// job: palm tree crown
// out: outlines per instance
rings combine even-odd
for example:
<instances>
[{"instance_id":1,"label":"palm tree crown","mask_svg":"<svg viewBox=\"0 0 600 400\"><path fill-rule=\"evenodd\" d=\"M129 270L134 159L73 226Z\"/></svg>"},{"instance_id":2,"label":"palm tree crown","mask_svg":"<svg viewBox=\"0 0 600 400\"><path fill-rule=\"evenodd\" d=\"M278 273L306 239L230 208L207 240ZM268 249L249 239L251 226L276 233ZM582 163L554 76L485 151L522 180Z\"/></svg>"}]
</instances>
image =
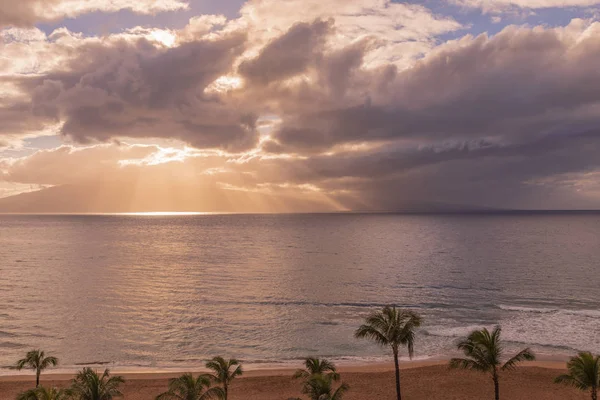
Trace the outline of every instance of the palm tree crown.
<instances>
[{"instance_id":1,"label":"palm tree crown","mask_svg":"<svg viewBox=\"0 0 600 400\"><path fill-rule=\"evenodd\" d=\"M229 385L234 378L243 374L242 367L237 359L232 359L226 360L222 357L218 356L206 363L206 368L207 368L213 371L212 378L214 381L223 385L224 397L225 400L227 399Z\"/></svg>"},{"instance_id":2,"label":"palm tree crown","mask_svg":"<svg viewBox=\"0 0 600 400\"><path fill-rule=\"evenodd\" d=\"M171 379L169 382L169 390L156 397L156 400L203 400L216 399L220 400L225 399L225 395L224 390L218 387L211 387L211 376L207 374L200 375L195 379L191 373L186 373L177 378Z\"/></svg>"},{"instance_id":3,"label":"palm tree crown","mask_svg":"<svg viewBox=\"0 0 600 400\"><path fill-rule=\"evenodd\" d=\"M589 352L581 352L576 356L571 358L567 364L568 374L561 375L555 379L555 383L560 383L572 386L583 391L590 391L592 400L598 400L598 390L600 387L600 355L595 356Z\"/></svg>"},{"instance_id":4,"label":"palm tree crown","mask_svg":"<svg viewBox=\"0 0 600 400\"><path fill-rule=\"evenodd\" d=\"M85 368L78 373L72 383L70 391L75 399L80 400L111 400L115 397L121 397L122 393L118 387L125 382L124 378L120 376L111 376L108 368L100 375L90 368Z\"/></svg>"},{"instance_id":5,"label":"palm tree crown","mask_svg":"<svg viewBox=\"0 0 600 400\"><path fill-rule=\"evenodd\" d=\"M366 318L365 323L359 327L355 333L356 338L365 338L370 339L382 346L390 346L397 351L400 346L407 346L410 358L414 355L414 348L415 330L422 324L422 317L413 311L398 309L394 306L386 306L381 311L373 313Z\"/></svg>"},{"instance_id":6,"label":"palm tree crown","mask_svg":"<svg viewBox=\"0 0 600 400\"><path fill-rule=\"evenodd\" d=\"M293 378L295 379L302 378L307 379L311 376L316 375L325 375L330 377L334 381L339 380L339 374L337 373L335 365L331 362L325 359L321 359L312 357L307 357L305 360L305 369L299 369L294 373Z\"/></svg>"},{"instance_id":7,"label":"palm tree crown","mask_svg":"<svg viewBox=\"0 0 600 400\"><path fill-rule=\"evenodd\" d=\"M457 346L459 350L463 351L467 358L452 358L449 363L450 368L455 368L471 370L490 373L493 379L495 388L495 399L499 399L499 381L498 370L511 370L515 368L517 363L525 360L530 361L535 359L533 352L528 348L524 349L502 364L503 349L502 342L500 338L501 329L498 325L491 333L485 328L471 332L466 339L459 342Z\"/></svg>"},{"instance_id":8,"label":"palm tree crown","mask_svg":"<svg viewBox=\"0 0 600 400\"><path fill-rule=\"evenodd\" d=\"M26 368L34 370L36 374L36 387L38 387L41 373L43 370L51 366L56 366L58 363L58 359L53 356L46 356L44 351L37 349L28 352L24 358L18 361L15 367L17 370L21 370L24 368Z\"/></svg>"},{"instance_id":9,"label":"palm tree crown","mask_svg":"<svg viewBox=\"0 0 600 400\"><path fill-rule=\"evenodd\" d=\"M342 383L335 391L332 384L334 379L329 375L315 374L308 377L303 386L302 391L305 394L312 400L341 400L344 394L349 388L348 384Z\"/></svg>"},{"instance_id":10,"label":"palm tree crown","mask_svg":"<svg viewBox=\"0 0 600 400\"><path fill-rule=\"evenodd\" d=\"M385 306L381 311L375 312L370 315L366 318L365 323L356 330L355 335L358 338L366 338L371 340L382 346L390 346L393 352L395 367L397 400L401 400L400 377L398 361L399 355L399 350L401 346L406 346L411 360L414 354L414 345L416 330L422 323L422 317L414 311L398 309L394 306Z\"/></svg>"},{"instance_id":11,"label":"palm tree crown","mask_svg":"<svg viewBox=\"0 0 600 400\"><path fill-rule=\"evenodd\" d=\"M46 388L41 386L34 389L29 390L18 395L16 399L19 400L66 400L70 398L68 391L62 389L52 388Z\"/></svg>"}]
</instances>

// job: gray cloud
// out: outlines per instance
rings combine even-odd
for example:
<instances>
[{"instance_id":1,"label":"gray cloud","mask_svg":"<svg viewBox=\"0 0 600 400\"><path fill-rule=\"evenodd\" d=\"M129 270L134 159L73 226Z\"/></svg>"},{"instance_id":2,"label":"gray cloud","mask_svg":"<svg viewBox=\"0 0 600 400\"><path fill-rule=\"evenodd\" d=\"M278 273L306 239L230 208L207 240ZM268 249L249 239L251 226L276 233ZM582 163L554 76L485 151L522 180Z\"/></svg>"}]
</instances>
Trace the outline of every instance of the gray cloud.
<instances>
[{"instance_id":1,"label":"gray cloud","mask_svg":"<svg viewBox=\"0 0 600 400\"><path fill-rule=\"evenodd\" d=\"M167 137L179 139L199 148L221 148L235 151L252 147L257 139L255 128L256 118L251 111L237 106L233 100L204 90L218 77L229 72L233 61L244 48L245 38L243 34L234 33L214 40L197 40L172 48L159 48L142 38L133 42L124 40L108 45L101 43L91 43L77 49L78 54L72 58L65 70L48 74L41 78L25 81L24 88L31 93L33 111L36 116L59 119L64 122L62 133L80 142L86 143L92 140L106 141L116 137Z\"/></svg>"},{"instance_id":2,"label":"gray cloud","mask_svg":"<svg viewBox=\"0 0 600 400\"><path fill-rule=\"evenodd\" d=\"M596 34L582 40L569 36L560 30L519 28L510 27L492 38L483 35L474 39L466 39L459 45L449 45L397 75L388 75L387 91L377 90L375 85L363 85L368 96L348 99L347 104L340 104L329 99L330 107L307 113L290 113L275 136L282 148L291 151L323 150L341 143L413 138L428 140L442 140L481 137L501 137L509 141L517 141L557 130L557 124L582 123L595 124L600 114L592 109L600 99L600 70L594 67L600 63L600 37ZM590 30L600 30L595 24Z\"/></svg>"},{"instance_id":3,"label":"gray cloud","mask_svg":"<svg viewBox=\"0 0 600 400\"><path fill-rule=\"evenodd\" d=\"M567 28L509 27L494 36L466 37L440 46L406 69L392 63L369 64L364 61L382 48L378 38L366 37L332 46L336 25L327 19L293 25L260 49L254 57L240 59L251 46L244 34L220 32L167 49L145 40L89 43L78 48L64 69L20 81L22 89L31 98L30 121L63 121L63 133L80 142L107 141L120 137L177 139L201 149L222 149L228 152L196 170L212 169L211 182L247 190L291 186L316 188L347 208L392 209L414 206L420 202L504 207L585 207L598 203L598 199L548 178L569 174L569 182L585 173L600 170L600 67L600 24L574 20ZM218 77L237 74L244 78L241 87L218 93L206 90ZM19 128L16 116L27 111L26 103L0 109ZM258 117L273 116L267 129ZM270 137L259 142L260 128Z\"/></svg>"},{"instance_id":4,"label":"gray cloud","mask_svg":"<svg viewBox=\"0 0 600 400\"><path fill-rule=\"evenodd\" d=\"M288 31L265 46L257 57L243 62L239 68L239 72L250 83L267 84L286 79L305 72L308 67L315 64L322 53L327 36L333 31L333 20L325 21L317 20L312 23L299 23L291 27Z\"/></svg>"}]
</instances>

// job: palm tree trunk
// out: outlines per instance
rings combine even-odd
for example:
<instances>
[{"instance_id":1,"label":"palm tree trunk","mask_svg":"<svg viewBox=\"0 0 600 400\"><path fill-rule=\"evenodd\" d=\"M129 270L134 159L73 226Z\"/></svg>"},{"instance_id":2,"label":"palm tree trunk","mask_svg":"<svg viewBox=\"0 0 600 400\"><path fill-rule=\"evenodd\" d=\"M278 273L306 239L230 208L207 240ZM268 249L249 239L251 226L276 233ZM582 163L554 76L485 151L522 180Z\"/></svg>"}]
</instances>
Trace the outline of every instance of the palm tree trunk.
<instances>
[{"instance_id":1,"label":"palm tree trunk","mask_svg":"<svg viewBox=\"0 0 600 400\"><path fill-rule=\"evenodd\" d=\"M228 386L226 382L223 383L224 395L224 400L227 400L228 396Z\"/></svg>"},{"instance_id":2,"label":"palm tree trunk","mask_svg":"<svg viewBox=\"0 0 600 400\"><path fill-rule=\"evenodd\" d=\"M40 370L36 370L36 388L39 387L40 376L41 372Z\"/></svg>"},{"instance_id":3,"label":"palm tree trunk","mask_svg":"<svg viewBox=\"0 0 600 400\"><path fill-rule=\"evenodd\" d=\"M596 387L592 387L591 394L591 399L594 400L598 400L597 393L597 389Z\"/></svg>"},{"instance_id":4,"label":"palm tree trunk","mask_svg":"<svg viewBox=\"0 0 600 400\"><path fill-rule=\"evenodd\" d=\"M396 386L397 400L401 400L400 378L399 364L398 357L398 350L399 349L395 348L393 350L394 356L395 372Z\"/></svg>"},{"instance_id":5,"label":"palm tree trunk","mask_svg":"<svg viewBox=\"0 0 600 400\"><path fill-rule=\"evenodd\" d=\"M499 379L496 371L494 371L493 376L494 385L495 391L495 400L499 400Z\"/></svg>"}]
</instances>

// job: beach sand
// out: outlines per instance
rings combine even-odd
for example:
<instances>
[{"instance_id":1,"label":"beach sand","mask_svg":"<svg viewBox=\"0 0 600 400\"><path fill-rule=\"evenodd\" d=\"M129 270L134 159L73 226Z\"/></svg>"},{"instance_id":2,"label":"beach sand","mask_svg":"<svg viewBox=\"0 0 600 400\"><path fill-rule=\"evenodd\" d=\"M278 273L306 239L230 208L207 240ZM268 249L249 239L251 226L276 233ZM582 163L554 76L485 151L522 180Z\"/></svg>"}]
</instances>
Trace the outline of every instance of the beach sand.
<instances>
[{"instance_id":1,"label":"beach sand","mask_svg":"<svg viewBox=\"0 0 600 400\"><path fill-rule=\"evenodd\" d=\"M456 400L482 400L494 398L492 381L487 375L476 372L449 370L445 363L421 363L403 365L401 373L403 396L404 400L429 400L433 399ZM589 394L580 392L574 389L554 384L553 379L563 372L564 363L538 362L528 363L511 372L503 373L501 377L501 398L507 400L581 400L589 398ZM290 397L303 397L300 392L300 383L291 379L292 370L253 370L246 373L244 377L235 380L230 390L230 400L284 400ZM395 400L393 366L388 363L368 366L340 367L342 380L351 386L344 400ZM168 379L179 374L167 373L136 373L123 375L128 380L123 387L124 400L149 400L166 390ZM33 381L31 376L2 376L0 380L0 399L14 399L17 393L31 387ZM64 387L68 385L70 376L45 374L42 378L42 385Z\"/></svg>"}]
</instances>

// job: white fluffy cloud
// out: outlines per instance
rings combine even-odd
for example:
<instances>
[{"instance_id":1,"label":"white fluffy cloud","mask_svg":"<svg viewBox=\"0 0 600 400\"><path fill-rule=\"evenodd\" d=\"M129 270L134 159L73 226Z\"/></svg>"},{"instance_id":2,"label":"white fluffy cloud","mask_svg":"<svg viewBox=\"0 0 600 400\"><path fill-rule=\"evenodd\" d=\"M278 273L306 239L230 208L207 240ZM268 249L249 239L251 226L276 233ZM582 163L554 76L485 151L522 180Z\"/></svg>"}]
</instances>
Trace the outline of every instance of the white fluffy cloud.
<instances>
[{"instance_id":1,"label":"white fluffy cloud","mask_svg":"<svg viewBox=\"0 0 600 400\"><path fill-rule=\"evenodd\" d=\"M160 12L180 10L188 7L187 1L177 0L104 0L0 0L0 26L30 27L39 22L55 21L64 18L72 18L82 14L98 11L105 12L114 12L126 9L139 14L155 14Z\"/></svg>"},{"instance_id":2,"label":"white fluffy cloud","mask_svg":"<svg viewBox=\"0 0 600 400\"><path fill-rule=\"evenodd\" d=\"M436 15L424 6L406 3L396 3L389 0L331 0L327 1L313 0L250 0L241 9L241 18L235 22L235 26L243 26L249 28L251 38L261 46L285 32L293 25L299 22L311 22L317 19L335 18L336 34L330 38L329 44L334 47L343 47L366 38L376 39L379 44L377 51L372 53L365 61L374 65L390 62L394 62L403 67L410 65L414 59L431 49L435 44L435 37L442 34L459 30L464 27L453 18L448 16Z\"/></svg>"}]
</instances>

